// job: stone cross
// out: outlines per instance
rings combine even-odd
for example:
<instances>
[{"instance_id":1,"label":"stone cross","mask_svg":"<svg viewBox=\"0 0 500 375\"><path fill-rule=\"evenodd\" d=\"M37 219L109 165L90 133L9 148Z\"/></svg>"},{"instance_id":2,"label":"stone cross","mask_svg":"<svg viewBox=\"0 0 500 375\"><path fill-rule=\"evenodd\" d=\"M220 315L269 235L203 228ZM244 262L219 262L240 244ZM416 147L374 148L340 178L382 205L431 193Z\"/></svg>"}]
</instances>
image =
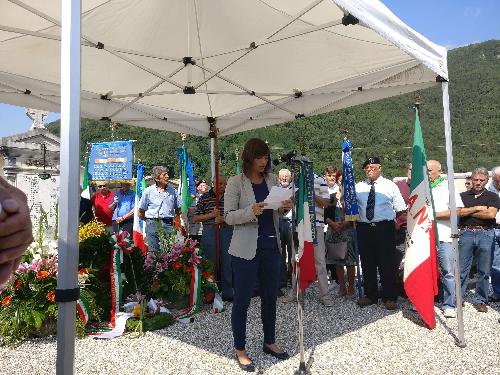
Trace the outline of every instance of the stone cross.
<instances>
[{"instance_id":1,"label":"stone cross","mask_svg":"<svg viewBox=\"0 0 500 375\"><path fill-rule=\"evenodd\" d=\"M33 122L31 128L32 129L43 129L45 128L44 121L47 117L49 112L36 109L26 108L26 114Z\"/></svg>"}]
</instances>

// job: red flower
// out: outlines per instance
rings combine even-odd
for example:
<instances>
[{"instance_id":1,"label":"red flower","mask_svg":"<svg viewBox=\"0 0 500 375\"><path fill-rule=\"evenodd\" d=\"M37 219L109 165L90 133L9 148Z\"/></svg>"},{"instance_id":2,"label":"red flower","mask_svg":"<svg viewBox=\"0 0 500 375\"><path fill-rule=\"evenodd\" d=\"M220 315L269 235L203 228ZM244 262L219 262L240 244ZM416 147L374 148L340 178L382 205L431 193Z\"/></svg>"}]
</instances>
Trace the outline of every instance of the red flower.
<instances>
[{"instance_id":1,"label":"red flower","mask_svg":"<svg viewBox=\"0 0 500 375\"><path fill-rule=\"evenodd\" d=\"M18 279L17 279L13 285L13 289L14 291L20 288L23 284L22 280Z\"/></svg>"},{"instance_id":2,"label":"red flower","mask_svg":"<svg viewBox=\"0 0 500 375\"><path fill-rule=\"evenodd\" d=\"M1 305L5 307L9 305L10 305L12 298L13 298L12 295L9 295L7 296L3 299L1 303L3 304Z\"/></svg>"},{"instance_id":3,"label":"red flower","mask_svg":"<svg viewBox=\"0 0 500 375\"><path fill-rule=\"evenodd\" d=\"M151 286L152 289L155 290L159 288L159 283L156 281L154 281Z\"/></svg>"},{"instance_id":4,"label":"red flower","mask_svg":"<svg viewBox=\"0 0 500 375\"><path fill-rule=\"evenodd\" d=\"M55 302L55 293L54 291L50 291L47 295L48 296L46 296L49 301L51 302Z\"/></svg>"},{"instance_id":5,"label":"red flower","mask_svg":"<svg viewBox=\"0 0 500 375\"><path fill-rule=\"evenodd\" d=\"M205 270L202 274L203 278L207 280L212 281L214 280L214 276L210 273L206 271Z\"/></svg>"},{"instance_id":6,"label":"red flower","mask_svg":"<svg viewBox=\"0 0 500 375\"><path fill-rule=\"evenodd\" d=\"M79 275L84 275L88 273L88 272L87 268L83 268L78 271Z\"/></svg>"},{"instance_id":7,"label":"red flower","mask_svg":"<svg viewBox=\"0 0 500 375\"><path fill-rule=\"evenodd\" d=\"M191 251L192 250L188 247L184 247L181 249L181 253L190 253Z\"/></svg>"},{"instance_id":8,"label":"red flower","mask_svg":"<svg viewBox=\"0 0 500 375\"><path fill-rule=\"evenodd\" d=\"M49 275L50 274L46 271L39 271L36 276L37 279L44 279L48 277Z\"/></svg>"},{"instance_id":9,"label":"red flower","mask_svg":"<svg viewBox=\"0 0 500 375\"><path fill-rule=\"evenodd\" d=\"M172 266L174 270L177 270L183 267L182 263L178 262L180 261L176 261L174 262L173 262Z\"/></svg>"},{"instance_id":10,"label":"red flower","mask_svg":"<svg viewBox=\"0 0 500 375\"><path fill-rule=\"evenodd\" d=\"M215 297L213 292L206 292L205 296L205 300L207 304L209 304L213 302L214 298Z\"/></svg>"}]
</instances>

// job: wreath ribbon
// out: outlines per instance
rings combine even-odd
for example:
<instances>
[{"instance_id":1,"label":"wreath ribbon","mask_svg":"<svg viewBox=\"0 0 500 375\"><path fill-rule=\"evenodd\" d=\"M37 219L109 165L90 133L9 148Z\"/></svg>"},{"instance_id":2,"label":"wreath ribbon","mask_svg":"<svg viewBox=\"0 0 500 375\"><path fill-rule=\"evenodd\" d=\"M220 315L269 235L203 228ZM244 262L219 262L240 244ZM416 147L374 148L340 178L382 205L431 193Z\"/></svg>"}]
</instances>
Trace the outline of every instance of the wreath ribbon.
<instances>
[{"instance_id":1,"label":"wreath ribbon","mask_svg":"<svg viewBox=\"0 0 500 375\"><path fill-rule=\"evenodd\" d=\"M131 238L130 234L126 231L118 231L120 232L115 232L111 237L111 241L114 249L123 251L130 254L133 250L134 246L133 240Z\"/></svg>"}]
</instances>

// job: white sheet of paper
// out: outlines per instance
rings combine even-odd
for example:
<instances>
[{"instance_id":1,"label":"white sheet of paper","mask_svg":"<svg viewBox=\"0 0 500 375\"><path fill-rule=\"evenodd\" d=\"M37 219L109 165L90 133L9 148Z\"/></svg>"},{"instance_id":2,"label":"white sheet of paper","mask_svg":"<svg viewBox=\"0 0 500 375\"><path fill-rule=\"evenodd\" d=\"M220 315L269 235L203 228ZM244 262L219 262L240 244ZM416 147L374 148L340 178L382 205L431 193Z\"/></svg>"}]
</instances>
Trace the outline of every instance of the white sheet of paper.
<instances>
[{"instance_id":1,"label":"white sheet of paper","mask_svg":"<svg viewBox=\"0 0 500 375\"><path fill-rule=\"evenodd\" d=\"M268 197L262 202L267 204L265 209L279 209L282 205L282 201L292 198L292 189L279 187L277 186L273 186L270 191Z\"/></svg>"}]
</instances>

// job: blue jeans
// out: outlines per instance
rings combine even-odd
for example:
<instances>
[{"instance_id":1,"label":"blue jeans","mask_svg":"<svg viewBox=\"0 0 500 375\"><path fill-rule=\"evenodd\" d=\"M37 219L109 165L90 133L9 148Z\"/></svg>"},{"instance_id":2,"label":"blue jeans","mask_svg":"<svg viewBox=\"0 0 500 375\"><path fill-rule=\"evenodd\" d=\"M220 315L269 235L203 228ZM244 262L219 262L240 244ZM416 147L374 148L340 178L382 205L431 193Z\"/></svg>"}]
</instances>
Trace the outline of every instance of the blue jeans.
<instances>
[{"instance_id":1,"label":"blue jeans","mask_svg":"<svg viewBox=\"0 0 500 375\"><path fill-rule=\"evenodd\" d=\"M491 280L493 292L493 296L499 298L500 296L500 228L494 229L495 235L495 239L494 243L492 247L492 257L491 276Z\"/></svg>"},{"instance_id":2,"label":"blue jeans","mask_svg":"<svg viewBox=\"0 0 500 375\"><path fill-rule=\"evenodd\" d=\"M437 253L439 264L441 271L441 282L442 280L444 298L443 305L443 310L450 308L454 309L456 307L455 294L454 266L455 261L455 257L453 252L452 243L440 241Z\"/></svg>"},{"instance_id":3,"label":"blue jeans","mask_svg":"<svg viewBox=\"0 0 500 375\"><path fill-rule=\"evenodd\" d=\"M489 280L491 265L491 251L494 239L494 229L487 230L481 229L474 230L466 229L461 231L459 242L459 253L461 269L461 281L462 297L464 297L468 282L468 278L474 253L476 254L477 260L477 266L478 280L476 286L476 290L473 303L478 304L482 303L487 304L488 300Z\"/></svg>"},{"instance_id":4,"label":"blue jeans","mask_svg":"<svg viewBox=\"0 0 500 375\"><path fill-rule=\"evenodd\" d=\"M233 298L232 277L231 257L228 252L233 232L232 226L224 225L220 230L220 275L215 276L220 280L222 296L225 298ZM214 266L214 272L216 269L216 225L204 225L200 245L204 255Z\"/></svg>"},{"instance_id":5,"label":"blue jeans","mask_svg":"<svg viewBox=\"0 0 500 375\"><path fill-rule=\"evenodd\" d=\"M160 250L159 240L160 236L158 232L158 227L162 228L165 235L169 236L172 232L173 228L172 223L168 223L160 220L161 219L146 219L146 240L148 247L148 251L152 252L156 252Z\"/></svg>"},{"instance_id":6,"label":"blue jeans","mask_svg":"<svg viewBox=\"0 0 500 375\"><path fill-rule=\"evenodd\" d=\"M236 350L244 350L246 341L246 331L247 313L251 298L252 292L258 278L259 281L259 292L261 300L261 320L263 325L264 339L264 343L269 344L275 344L276 306L280 275L280 253L277 246L273 249L257 249L254 259L248 260L231 255L233 275L234 298L231 319L234 342L234 346Z\"/></svg>"}]
</instances>

